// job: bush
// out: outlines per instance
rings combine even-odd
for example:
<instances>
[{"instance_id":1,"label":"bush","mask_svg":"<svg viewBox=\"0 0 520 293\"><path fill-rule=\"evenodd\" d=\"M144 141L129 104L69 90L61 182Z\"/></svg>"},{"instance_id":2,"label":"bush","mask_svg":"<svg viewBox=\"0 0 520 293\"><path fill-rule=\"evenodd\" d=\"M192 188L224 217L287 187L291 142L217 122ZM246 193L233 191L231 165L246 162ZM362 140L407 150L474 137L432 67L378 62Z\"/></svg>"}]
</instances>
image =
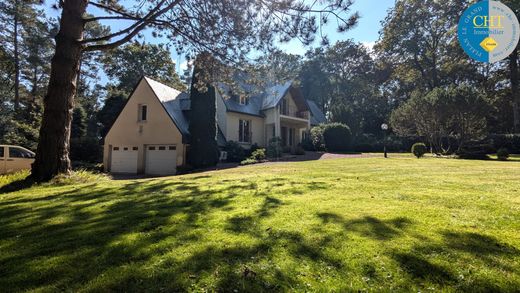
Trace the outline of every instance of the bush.
<instances>
[{"instance_id":1,"label":"bush","mask_svg":"<svg viewBox=\"0 0 520 293\"><path fill-rule=\"evenodd\" d=\"M351 143L351 133L350 129L347 125L339 123L332 123L330 124L326 124L323 131L323 138L326 150L334 152L348 151L350 147Z\"/></svg>"},{"instance_id":2,"label":"bush","mask_svg":"<svg viewBox=\"0 0 520 293\"><path fill-rule=\"evenodd\" d=\"M324 151L325 149L325 145L323 136L323 132L325 127L325 124L321 124L318 126L316 126L311 129L310 135L310 139L313 146L314 150L319 151Z\"/></svg>"},{"instance_id":3,"label":"bush","mask_svg":"<svg viewBox=\"0 0 520 293\"><path fill-rule=\"evenodd\" d=\"M488 142L484 141L475 141L473 142L469 142L460 148L457 152L458 157L462 159L471 159L484 160L489 159L488 154L494 153L495 151L492 144Z\"/></svg>"},{"instance_id":4,"label":"bush","mask_svg":"<svg viewBox=\"0 0 520 293\"><path fill-rule=\"evenodd\" d=\"M239 163L242 165L248 165L264 162L266 158L266 153L265 155L266 150L262 148L259 148L252 152L251 156L244 160Z\"/></svg>"},{"instance_id":5,"label":"bush","mask_svg":"<svg viewBox=\"0 0 520 293\"><path fill-rule=\"evenodd\" d=\"M508 160L509 156L510 156L509 151L505 148L500 148L497 152L497 156L499 160L505 161Z\"/></svg>"},{"instance_id":6,"label":"bush","mask_svg":"<svg viewBox=\"0 0 520 293\"><path fill-rule=\"evenodd\" d=\"M283 152L282 143L281 138L277 137L273 138L269 141L269 144L266 150L267 157L272 158L279 158L282 156Z\"/></svg>"},{"instance_id":7,"label":"bush","mask_svg":"<svg viewBox=\"0 0 520 293\"><path fill-rule=\"evenodd\" d=\"M249 159L258 160L256 161L265 160L266 158L266 153L265 155L266 150L262 148L259 148L252 152L252 153Z\"/></svg>"},{"instance_id":8,"label":"bush","mask_svg":"<svg viewBox=\"0 0 520 293\"><path fill-rule=\"evenodd\" d=\"M84 137L80 138L71 138L70 143L70 156L71 160L76 161L82 161L86 162L97 163L102 161L103 153L103 149L98 138L92 137Z\"/></svg>"},{"instance_id":9,"label":"bush","mask_svg":"<svg viewBox=\"0 0 520 293\"><path fill-rule=\"evenodd\" d=\"M246 150L247 155L248 157L251 156L252 153L261 148L257 143L253 143L255 144L252 144L250 148L248 149L250 150Z\"/></svg>"},{"instance_id":10,"label":"bush","mask_svg":"<svg viewBox=\"0 0 520 293\"><path fill-rule=\"evenodd\" d=\"M228 141L224 147L224 149L227 153L227 161L230 162L240 162L245 159L246 156L245 151L239 143L232 141Z\"/></svg>"},{"instance_id":11,"label":"bush","mask_svg":"<svg viewBox=\"0 0 520 293\"><path fill-rule=\"evenodd\" d=\"M412 147L411 151L417 158L421 158L422 157L426 154L427 150L427 148L425 144L423 143L415 143Z\"/></svg>"},{"instance_id":12,"label":"bush","mask_svg":"<svg viewBox=\"0 0 520 293\"><path fill-rule=\"evenodd\" d=\"M505 148L511 153L515 153L520 154L520 134L492 134L494 135L489 136L493 143L494 148L497 150L501 148Z\"/></svg>"},{"instance_id":13,"label":"bush","mask_svg":"<svg viewBox=\"0 0 520 293\"><path fill-rule=\"evenodd\" d=\"M249 158L240 162L240 165L250 165L259 163L259 161L251 158Z\"/></svg>"},{"instance_id":14,"label":"bush","mask_svg":"<svg viewBox=\"0 0 520 293\"><path fill-rule=\"evenodd\" d=\"M301 144L302 148L306 151L316 151L316 149L313 144L311 139L310 136L308 136L302 140Z\"/></svg>"},{"instance_id":15,"label":"bush","mask_svg":"<svg viewBox=\"0 0 520 293\"><path fill-rule=\"evenodd\" d=\"M298 145L298 146L294 148L294 150L290 153L293 155L305 155L305 150L301 144Z\"/></svg>"}]
</instances>

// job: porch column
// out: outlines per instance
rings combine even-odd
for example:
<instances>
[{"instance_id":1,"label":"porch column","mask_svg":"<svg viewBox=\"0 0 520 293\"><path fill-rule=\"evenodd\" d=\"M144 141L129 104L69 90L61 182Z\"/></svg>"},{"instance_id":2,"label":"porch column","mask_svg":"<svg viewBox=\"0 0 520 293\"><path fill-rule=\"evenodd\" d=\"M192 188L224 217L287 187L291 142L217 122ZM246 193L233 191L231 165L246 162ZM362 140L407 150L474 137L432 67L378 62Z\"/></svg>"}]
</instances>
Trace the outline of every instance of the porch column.
<instances>
[{"instance_id":1,"label":"porch column","mask_svg":"<svg viewBox=\"0 0 520 293\"><path fill-rule=\"evenodd\" d=\"M278 108L279 106L275 108L275 137L281 137L281 125L280 116L280 112Z\"/></svg>"}]
</instances>

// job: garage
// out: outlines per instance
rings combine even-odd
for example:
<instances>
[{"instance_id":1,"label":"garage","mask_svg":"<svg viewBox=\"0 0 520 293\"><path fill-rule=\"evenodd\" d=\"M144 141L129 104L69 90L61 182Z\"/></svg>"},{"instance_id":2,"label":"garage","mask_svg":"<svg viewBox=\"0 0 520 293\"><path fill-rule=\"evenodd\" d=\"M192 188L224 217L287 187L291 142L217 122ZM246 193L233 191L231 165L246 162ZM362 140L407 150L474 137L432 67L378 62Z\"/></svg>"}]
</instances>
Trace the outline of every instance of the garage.
<instances>
[{"instance_id":1,"label":"garage","mask_svg":"<svg viewBox=\"0 0 520 293\"><path fill-rule=\"evenodd\" d=\"M177 158L175 145L149 145L146 147L145 162L145 173L151 175L174 175L176 172Z\"/></svg>"},{"instance_id":2,"label":"garage","mask_svg":"<svg viewBox=\"0 0 520 293\"><path fill-rule=\"evenodd\" d=\"M138 159L138 147L128 146L113 146L111 153L111 173L118 173L135 174L137 173Z\"/></svg>"}]
</instances>

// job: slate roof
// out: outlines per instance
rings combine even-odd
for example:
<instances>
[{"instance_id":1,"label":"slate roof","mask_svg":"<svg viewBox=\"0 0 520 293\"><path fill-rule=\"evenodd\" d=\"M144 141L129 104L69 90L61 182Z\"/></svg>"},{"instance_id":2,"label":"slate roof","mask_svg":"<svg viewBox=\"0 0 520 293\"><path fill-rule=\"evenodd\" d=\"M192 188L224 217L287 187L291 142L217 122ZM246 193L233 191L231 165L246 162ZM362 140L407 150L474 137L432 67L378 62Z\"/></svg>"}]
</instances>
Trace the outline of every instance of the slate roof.
<instances>
[{"instance_id":1,"label":"slate roof","mask_svg":"<svg viewBox=\"0 0 520 293\"><path fill-rule=\"evenodd\" d=\"M249 98L249 103L246 105L241 105L235 96L223 99L227 111L240 113L263 117L263 111L276 107L284 96L291 90L292 84L292 80L283 84L268 85L265 90L258 90L255 92L261 92L253 94ZM229 93L229 87L220 83L219 88L222 93Z\"/></svg>"},{"instance_id":2,"label":"slate roof","mask_svg":"<svg viewBox=\"0 0 520 293\"><path fill-rule=\"evenodd\" d=\"M183 141L186 141L189 137L189 122L186 116L183 112L183 107L185 103L185 99L189 101L189 97L187 93L181 92L145 76L144 78L163 106L183 136Z\"/></svg>"},{"instance_id":3,"label":"slate roof","mask_svg":"<svg viewBox=\"0 0 520 293\"><path fill-rule=\"evenodd\" d=\"M189 121L186 111L190 110L191 106L191 102L188 94L174 89L150 78L144 77L147 82L183 136L183 143L189 139ZM223 99L227 111L241 113L263 117L263 111L276 107L282 99L292 87L292 82L287 82L282 85L271 85L264 91L250 96L248 105L241 105L236 97ZM326 118L318 106L313 101L305 100L306 103L311 113L311 125L316 125L326 122ZM224 145L227 141L219 128L217 138L218 145ZM229 91L226 85L221 84L217 87L223 92Z\"/></svg>"},{"instance_id":4,"label":"slate roof","mask_svg":"<svg viewBox=\"0 0 520 293\"><path fill-rule=\"evenodd\" d=\"M307 103L309 107L311 114L311 125L318 125L326 122L326 118L322 111L321 110L316 104L315 102L311 100L307 100Z\"/></svg>"}]
</instances>

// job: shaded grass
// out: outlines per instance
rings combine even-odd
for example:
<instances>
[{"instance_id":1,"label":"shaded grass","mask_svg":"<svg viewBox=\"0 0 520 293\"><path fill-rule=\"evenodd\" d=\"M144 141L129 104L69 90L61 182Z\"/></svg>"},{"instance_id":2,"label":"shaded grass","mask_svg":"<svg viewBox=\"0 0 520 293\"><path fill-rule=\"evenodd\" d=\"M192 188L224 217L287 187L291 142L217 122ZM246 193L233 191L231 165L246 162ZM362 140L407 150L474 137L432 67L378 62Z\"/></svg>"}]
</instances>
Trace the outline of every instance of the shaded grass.
<instances>
[{"instance_id":1,"label":"shaded grass","mask_svg":"<svg viewBox=\"0 0 520 293\"><path fill-rule=\"evenodd\" d=\"M110 181L102 178L49 184L0 195L0 291L233 291L352 291L363 290L386 291L515 291L520 287L520 165L516 162L476 161L400 157L387 159L373 158L329 160L310 162L265 164L220 171L156 179Z\"/></svg>"}]
</instances>

